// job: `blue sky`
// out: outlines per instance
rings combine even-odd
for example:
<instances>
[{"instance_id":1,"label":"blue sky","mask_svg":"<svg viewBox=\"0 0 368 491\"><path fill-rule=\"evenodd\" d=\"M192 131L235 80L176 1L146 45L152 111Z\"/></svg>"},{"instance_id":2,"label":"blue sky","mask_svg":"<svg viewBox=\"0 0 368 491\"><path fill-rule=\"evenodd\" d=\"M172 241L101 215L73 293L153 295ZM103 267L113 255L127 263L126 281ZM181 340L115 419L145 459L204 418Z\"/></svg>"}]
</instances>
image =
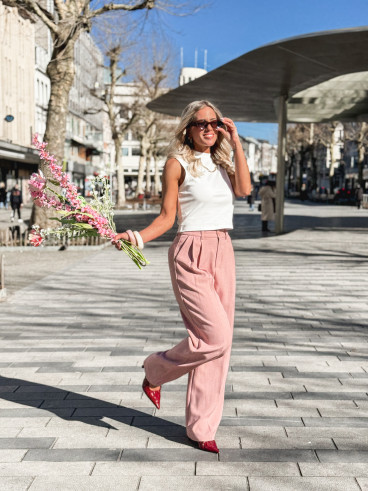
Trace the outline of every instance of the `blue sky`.
<instances>
[{"instance_id":1,"label":"blue sky","mask_svg":"<svg viewBox=\"0 0 368 491\"><path fill-rule=\"evenodd\" d=\"M184 66L194 66L194 51L198 49L198 66L203 68L203 52L207 49L208 70L214 69L246 52L271 42L290 37L318 31L362 26L368 24L368 0L210 0L209 6L201 10L196 14L184 17L160 14L162 25L173 45L174 53L177 53L177 63L180 64L180 47L184 48ZM240 123L238 127L239 132L244 135L267 139L275 143L277 138L276 125L266 124Z\"/></svg>"}]
</instances>

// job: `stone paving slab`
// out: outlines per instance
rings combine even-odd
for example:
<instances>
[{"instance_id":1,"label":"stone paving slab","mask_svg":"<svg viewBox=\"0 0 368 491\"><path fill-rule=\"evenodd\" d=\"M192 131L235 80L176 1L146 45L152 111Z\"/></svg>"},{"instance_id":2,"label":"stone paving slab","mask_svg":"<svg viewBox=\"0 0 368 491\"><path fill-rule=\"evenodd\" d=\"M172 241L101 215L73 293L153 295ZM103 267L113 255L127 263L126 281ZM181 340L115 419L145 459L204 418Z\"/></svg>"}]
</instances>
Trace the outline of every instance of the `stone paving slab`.
<instances>
[{"instance_id":1,"label":"stone paving slab","mask_svg":"<svg viewBox=\"0 0 368 491\"><path fill-rule=\"evenodd\" d=\"M187 491L188 489L201 490L205 490L209 489L218 491L227 490L245 491L249 490L247 477L241 476L229 477L231 476L205 476L183 477L178 478L169 476L170 477L143 476L140 482L139 491L143 491L163 489L174 489L178 491Z\"/></svg>"},{"instance_id":2,"label":"stone paving slab","mask_svg":"<svg viewBox=\"0 0 368 491\"><path fill-rule=\"evenodd\" d=\"M249 477L249 487L250 491L293 491L297 490L314 491L357 491L361 489L354 478L345 478L341 477L337 478L331 477L326 478L320 477L274 477L270 478L264 477Z\"/></svg>"},{"instance_id":3,"label":"stone paving slab","mask_svg":"<svg viewBox=\"0 0 368 491\"><path fill-rule=\"evenodd\" d=\"M168 242L159 239L145 248L152 265L140 272L112 247L97 251L63 259L64 269L20 283L26 287L12 293L0 310L0 489L131 489L183 488L212 489L357 489L366 487L368 451L365 438L368 415L368 333L367 329L368 293L367 229L304 228L279 237L247 233L247 219L254 220L244 210L235 219L244 229L233 232L238 274L234 343L226 389L223 419L217 434L220 456L199 451L186 438L184 424L186 376L165 386L162 392L162 410L157 411L142 393L143 361L150 352L170 348L185 335L175 299L171 289L167 261ZM288 216L302 228L305 218L298 216L310 208L287 204ZM345 224L357 219L362 223L368 218L368 211L356 216L357 210L340 208ZM337 215L336 207L317 207L310 212L329 223L328 213ZM33 255L32 271L40 260L52 270L52 253ZM22 271L14 265L13 273L27 276L26 261L22 260Z\"/></svg>"},{"instance_id":4,"label":"stone paving slab","mask_svg":"<svg viewBox=\"0 0 368 491\"><path fill-rule=\"evenodd\" d=\"M0 489L3 489L7 491L27 491L33 481L33 477L1 477L0 475Z\"/></svg>"},{"instance_id":5,"label":"stone paving slab","mask_svg":"<svg viewBox=\"0 0 368 491\"><path fill-rule=\"evenodd\" d=\"M31 491L50 491L51 489L54 491L89 491L93 490L100 491L114 491L118 490L135 491L138 489L139 481L139 477L118 477L110 476L107 481L106 478L98 476L92 476L84 477L72 476L66 479L65 477L36 477L29 489Z\"/></svg>"}]
</instances>

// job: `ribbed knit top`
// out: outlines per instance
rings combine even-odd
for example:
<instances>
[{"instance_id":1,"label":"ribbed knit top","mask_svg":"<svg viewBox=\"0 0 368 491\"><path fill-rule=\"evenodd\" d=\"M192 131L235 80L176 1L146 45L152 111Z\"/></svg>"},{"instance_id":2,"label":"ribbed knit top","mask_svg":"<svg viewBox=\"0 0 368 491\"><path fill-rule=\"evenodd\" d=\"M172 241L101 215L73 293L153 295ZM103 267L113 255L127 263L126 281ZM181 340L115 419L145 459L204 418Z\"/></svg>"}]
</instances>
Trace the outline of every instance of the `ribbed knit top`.
<instances>
[{"instance_id":1,"label":"ribbed knit top","mask_svg":"<svg viewBox=\"0 0 368 491\"><path fill-rule=\"evenodd\" d=\"M202 163L202 174L198 177L193 177L188 170L188 163L179 157L176 157L185 171L185 179L179 188L178 203L178 232L191 231L212 230L229 229L233 229L233 213L234 207L233 202L234 196L231 183L228 175L225 169L220 166L216 165L213 161L210 153L202 153L196 152L196 158L200 158Z\"/></svg>"}]
</instances>

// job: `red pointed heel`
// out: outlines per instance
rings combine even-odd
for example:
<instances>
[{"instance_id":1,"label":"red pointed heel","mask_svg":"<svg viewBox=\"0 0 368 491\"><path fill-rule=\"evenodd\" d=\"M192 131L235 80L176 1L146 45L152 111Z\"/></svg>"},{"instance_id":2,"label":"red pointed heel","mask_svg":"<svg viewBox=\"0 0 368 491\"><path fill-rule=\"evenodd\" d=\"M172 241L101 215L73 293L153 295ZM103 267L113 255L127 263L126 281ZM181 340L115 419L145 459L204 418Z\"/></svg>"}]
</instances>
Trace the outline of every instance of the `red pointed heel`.
<instances>
[{"instance_id":1,"label":"red pointed heel","mask_svg":"<svg viewBox=\"0 0 368 491\"><path fill-rule=\"evenodd\" d=\"M198 445L199 449L210 452L218 454L219 452L219 450L215 441L216 440L211 440L213 441L198 442Z\"/></svg>"},{"instance_id":2,"label":"red pointed heel","mask_svg":"<svg viewBox=\"0 0 368 491\"><path fill-rule=\"evenodd\" d=\"M142 388L144 392L151 401L156 407L156 408L160 409L160 396L161 388L156 390L152 390L149 385L147 378L144 378L144 380L142 384Z\"/></svg>"}]
</instances>

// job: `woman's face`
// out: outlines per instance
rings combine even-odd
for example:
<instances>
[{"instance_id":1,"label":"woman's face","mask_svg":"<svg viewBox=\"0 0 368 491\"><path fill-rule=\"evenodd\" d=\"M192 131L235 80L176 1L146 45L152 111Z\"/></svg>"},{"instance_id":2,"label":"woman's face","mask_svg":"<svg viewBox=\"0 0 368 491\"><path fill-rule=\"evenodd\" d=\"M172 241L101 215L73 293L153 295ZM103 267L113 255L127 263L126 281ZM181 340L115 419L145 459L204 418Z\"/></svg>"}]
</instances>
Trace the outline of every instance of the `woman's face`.
<instances>
[{"instance_id":1,"label":"woman's face","mask_svg":"<svg viewBox=\"0 0 368 491\"><path fill-rule=\"evenodd\" d=\"M191 126L189 130L189 136L192 138L194 147L195 150L201 152L210 152L210 148L214 145L218 137L218 133L217 129L213 129L210 125L206 125L206 127L202 130L196 126ZM213 109L207 106L206 106L201 109L195 114L195 122L202 122L217 121L217 116Z\"/></svg>"}]
</instances>

